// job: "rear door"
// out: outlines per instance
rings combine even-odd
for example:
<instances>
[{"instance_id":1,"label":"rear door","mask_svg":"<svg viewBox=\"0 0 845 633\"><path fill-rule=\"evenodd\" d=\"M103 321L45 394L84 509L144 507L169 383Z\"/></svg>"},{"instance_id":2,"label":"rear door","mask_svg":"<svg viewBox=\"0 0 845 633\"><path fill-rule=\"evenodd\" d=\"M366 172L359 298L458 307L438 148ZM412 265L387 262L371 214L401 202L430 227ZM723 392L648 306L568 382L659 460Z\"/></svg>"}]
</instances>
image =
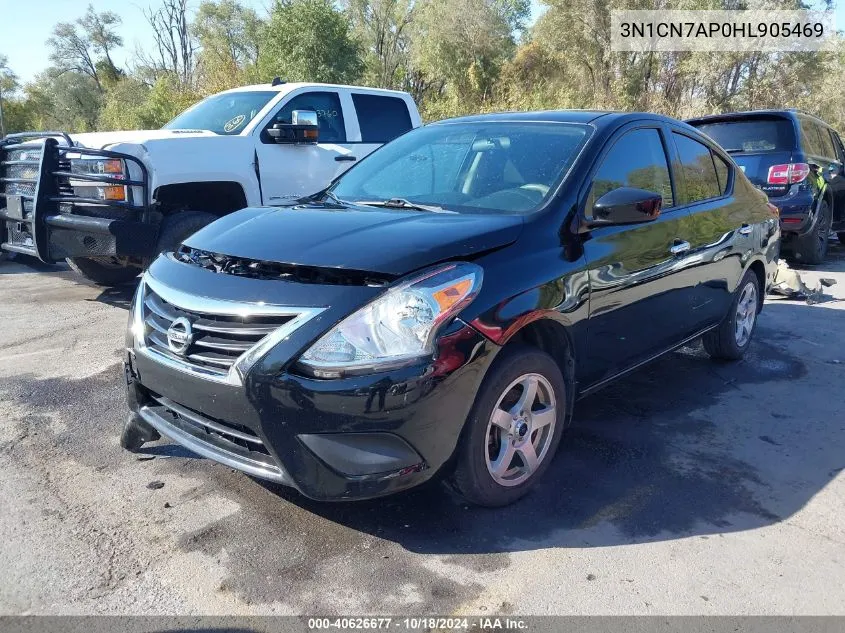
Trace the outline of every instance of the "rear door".
<instances>
[{"instance_id":1,"label":"rear door","mask_svg":"<svg viewBox=\"0 0 845 633\"><path fill-rule=\"evenodd\" d=\"M360 92L351 89L349 93L349 111L354 111L356 128L355 144L341 166L338 175L353 165L355 161L360 160L386 143L414 128L414 121L405 98L397 96Z\"/></svg>"},{"instance_id":2,"label":"rear door","mask_svg":"<svg viewBox=\"0 0 845 633\"><path fill-rule=\"evenodd\" d=\"M667 157L666 131L658 121L625 127L606 146L591 179L585 203L588 210L605 193L619 187L634 187L660 193L663 198L663 210L656 220L642 224L598 227L591 230L590 237L584 244L590 279L590 313L586 378L593 384L599 383L649 358L681 341L689 330L687 315L694 299L694 283L683 273L685 256L693 232L687 210L677 206L670 163Z\"/></svg>"},{"instance_id":3,"label":"rear door","mask_svg":"<svg viewBox=\"0 0 845 633\"><path fill-rule=\"evenodd\" d=\"M771 197L780 197L788 193L789 185L773 185L768 182L769 170L773 165L793 163L793 154L797 146L795 126L789 117L775 114L761 114L752 116L728 117L721 119L708 119L702 122L690 121L692 125L711 138L727 152L754 185L761 189Z\"/></svg>"},{"instance_id":4,"label":"rear door","mask_svg":"<svg viewBox=\"0 0 845 633\"><path fill-rule=\"evenodd\" d=\"M678 204L688 212L691 219L691 230L688 237L691 247L687 256L687 267L684 272L695 287L695 299L690 303L689 320L690 333L720 322L727 312L732 300L732 293L743 272L743 258L748 251L760 249L758 243L755 248L754 241L761 239L763 228L754 228L747 200L737 198L734 193L736 176L734 166L724 155L707 145L702 139L679 127L672 127L671 136L677 155L679 180Z\"/></svg>"},{"instance_id":5,"label":"rear door","mask_svg":"<svg viewBox=\"0 0 845 633\"><path fill-rule=\"evenodd\" d=\"M840 231L845 229L845 148L837 132L829 128L830 133L838 159L838 172L829 174L828 180L834 195L834 228Z\"/></svg>"}]
</instances>

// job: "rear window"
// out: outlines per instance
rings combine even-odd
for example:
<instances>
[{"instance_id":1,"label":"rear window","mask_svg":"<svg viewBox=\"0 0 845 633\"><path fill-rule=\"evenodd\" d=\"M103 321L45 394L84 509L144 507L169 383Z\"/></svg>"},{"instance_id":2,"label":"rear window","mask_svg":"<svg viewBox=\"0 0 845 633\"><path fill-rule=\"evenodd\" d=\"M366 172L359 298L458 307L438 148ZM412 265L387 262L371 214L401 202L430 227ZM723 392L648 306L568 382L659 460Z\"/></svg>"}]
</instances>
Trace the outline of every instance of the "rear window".
<instances>
[{"instance_id":1,"label":"rear window","mask_svg":"<svg viewBox=\"0 0 845 633\"><path fill-rule=\"evenodd\" d=\"M694 124L692 125L712 138L728 152L756 152L782 150L791 151L795 146L795 140L793 126L790 120L778 118L743 118L732 120Z\"/></svg>"},{"instance_id":2,"label":"rear window","mask_svg":"<svg viewBox=\"0 0 845 633\"><path fill-rule=\"evenodd\" d=\"M683 170L685 190L681 196L681 203L692 203L721 196L722 191L714 162L709 148L695 140L679 134L673 133Z\"/></svg>"},{"instance_id":3,"label":"rear window","mask_svg":"<svg viewBox=\"0 0 845 633\"><path fill-rule=\"evenodd\" d=\"M412 129L412 125L406 102L400 98L353 93L352 98L357 114L363 143L386 143Z\"/></svg>"}]
</instances>

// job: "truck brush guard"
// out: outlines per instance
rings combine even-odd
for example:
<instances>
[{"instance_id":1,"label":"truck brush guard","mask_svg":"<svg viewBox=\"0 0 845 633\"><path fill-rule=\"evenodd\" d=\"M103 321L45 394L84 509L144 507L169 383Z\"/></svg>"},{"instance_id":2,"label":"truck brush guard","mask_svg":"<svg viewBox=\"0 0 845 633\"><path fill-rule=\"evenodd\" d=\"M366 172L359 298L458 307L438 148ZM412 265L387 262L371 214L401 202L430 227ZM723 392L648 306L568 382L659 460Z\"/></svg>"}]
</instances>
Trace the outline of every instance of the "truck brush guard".
<instances>
[{"instance_id":1,"label":"truck brush guard","mask_svg":"<svg viewBox=\"0 0 845 633\"><path fill-rule=\"evenodd\" d=\"M148 257L154 254L159 224L154 220L149 199L148 174L142 162L133 156L117 152L75 146L68 134L61 132L25 132L0 138L0 249L33 256L48 264L72 257ZM81 167L90 159L120 160L120 172L86 173ZM122 200L80 195L79 190L87 188L117 188ZM129 178L132 171L140 175L135 179Z\"/></svg>"}]
</instances>

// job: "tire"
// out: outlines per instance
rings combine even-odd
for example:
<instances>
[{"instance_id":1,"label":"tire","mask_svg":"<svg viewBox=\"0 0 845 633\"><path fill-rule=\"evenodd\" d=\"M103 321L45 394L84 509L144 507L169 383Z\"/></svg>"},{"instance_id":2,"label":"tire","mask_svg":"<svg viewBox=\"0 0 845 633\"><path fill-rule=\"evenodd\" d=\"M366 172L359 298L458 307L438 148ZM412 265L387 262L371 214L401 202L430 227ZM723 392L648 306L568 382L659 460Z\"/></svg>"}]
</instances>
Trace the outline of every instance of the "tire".
<instances>
[{"instance_id":1,"label":"tire","mask_svg":"<svg viewBox=\"0 0 845 633\"><path fill-rule=\"evenodd\" d=\"M747 270L735 294L728 314L719 326L704 335L702 339L705 350L713 359L734 361L742 358L749 347L754 331L759 311L759 299L761 291L758 276L751 270ZM742 331L738 331L738 322L742 327Z\"/></svg>"},{"instance_id":2,"label":"tire","mask_svg":"<svg viewBox=\"0 0 845 633\"><path fill-rule=\"evenodd\" d=\"M838 232L837 234L840 244L841 244L845 245L845 232Z\"/></svg>"},{"instance_id":3,"label":"tire","mask_svg":"<svg viewBox=\"0 0 845 633\"><path fill-rule=\"evenodd\" d=\"M198 211L182 211L164 218L159 233L157 248L159 253L175 251L182 243L186 239L218 218L210 213Z\"/></svg>"},{"instance_id":4,"label":"tire","mask_svg":"<svg viewBox=\"0 0 845 633\"><path fill-rule=\"evenodd\" d=\"M130 413L127 418L120 436L120 443L121 447L131 452L135 452L139 450L144 443L154 441L160 439L160 434L142 420L135 413Z\"/></svg>"},{"instance_id":5,"label":"tire","mask_svg":"<svg viewBox=\"0 0 845 633\"><path fill-rule=\"evenodd\" d=\"M142 272L140 267L122 264L109 258L70 258L66 261L73 270L98 285L107 286L115 286L131 282Z\"/></svg>"},{"instance_id":6,"label":"tire","mask_svg":"<svg viewBox=\"0 0 845 633\"><path fill-rule=\"evenodd\" d=\"M814 265L822 263L827 255L829 242L829 236L832 219L830 208L826 201L822 201L818 212L819 216L815 226L808 235L802 237L797 240L793 250L795 259L803 263Z\"/></svg>"},{"instance_id":7,"label":"tire","mask_svg":"<svg viewBox=\"0 0 845 633\"><path fill-rule=\"evenodd\" d=\"M454 488L471 503L483 506L498 507L510 504L527 494L548 468L558 448L566 417L568 394L566 382L558 365L550 355L533 348L520 346L504 350L484 379L463 432L451 481ZM525 395L524 386L534 381L536 392L532 411L521 407ZM532 469L524 456L533 453L537 459ZM498 410L496 417L500 424L494 424L494 413ZM520 417L521 412L529 413Z\"/></svg>"}]
</instances>

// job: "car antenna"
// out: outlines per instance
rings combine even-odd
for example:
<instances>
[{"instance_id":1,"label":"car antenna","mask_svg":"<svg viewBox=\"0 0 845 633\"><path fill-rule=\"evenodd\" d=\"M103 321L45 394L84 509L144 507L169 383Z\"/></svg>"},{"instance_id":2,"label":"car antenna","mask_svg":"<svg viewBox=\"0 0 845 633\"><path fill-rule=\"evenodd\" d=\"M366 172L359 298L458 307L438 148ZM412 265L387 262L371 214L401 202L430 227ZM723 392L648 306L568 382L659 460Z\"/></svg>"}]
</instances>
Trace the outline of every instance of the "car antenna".
<instances>
[{"instance_id":1,"label":"car antenna","mask_svg":"<svg viewBox=\"0 0 845 633\"><path fill-rule=\"evenodd\" d=\"M286 80L283 80L279 77L274 77L274 78L271 83L271 86L276 86L281 85L287 83Z\"/></svg>"}]
</instances>

